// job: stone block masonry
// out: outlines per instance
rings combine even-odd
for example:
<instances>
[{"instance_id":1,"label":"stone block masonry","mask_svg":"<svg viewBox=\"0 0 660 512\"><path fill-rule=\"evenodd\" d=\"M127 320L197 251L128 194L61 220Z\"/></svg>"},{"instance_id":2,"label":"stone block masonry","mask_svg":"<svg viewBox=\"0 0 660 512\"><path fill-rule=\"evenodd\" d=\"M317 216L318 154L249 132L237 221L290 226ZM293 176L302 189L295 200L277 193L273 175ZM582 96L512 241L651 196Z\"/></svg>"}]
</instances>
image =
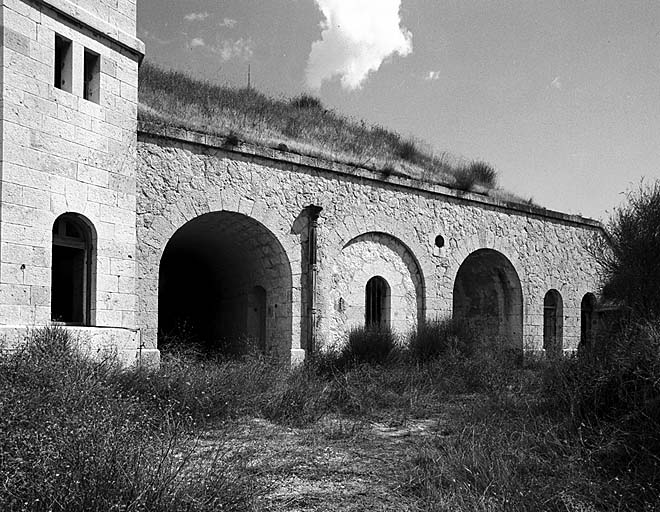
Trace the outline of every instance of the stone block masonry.
<instances>
[{"instance_id":1,"label":"stone block masonry","mask_svg":"<svg viewBox=\"0 0 660 512\"><path fill-rule=\"evenodd\" d=\"M392 177L385 179L377 173L307 158L302 166L298 156L245 145L227 150L218 139L178 130L170 135L166 129L144 125L138 142L138 322L149 347L155 347L159 325L158 304L164 302L162 284L168 278L160 262L169 251L168 244L198 219L231 214L243 224L254 228L249 236L252 244L268 244L287 277L279 282L282 271L268 278L256 277L249 282L262 287L268 296L266 306L287 304L287 313L269 333L280 354L290 351L296 358L308 347L309 297L305 206L312 204L323 208L318 221L317 316L318 346L335 346L344 342L349 329L367 322L367 282L377 276L387 282L384 295L378 299L384 321L396 332L405 336L420 320L464 315L469 322L479 322L485 337L528 351L543 351L544 295L556 289L563 299L562 349L575 351L580 341L581 302L584 296L598 289L597 271L586 247L602 230L596 222L522 205L501 204L490 198ZM255 247L241 250L242 264L231 263L225 254L247 244L241 235L224 236L222 246L214 247L213 258L223 261L222 268L208 266L186 293L194 295L204 289L227 297L227 292L212 284L216 279L226 283L226 273L250 274L245 265L268 268L274 260ZM235 295L248 304L247 294L236 287ZM220 308L216 308L216 322L224 316ZM188 244L200 242L189 235Z\"/></svg>"},{"instance_id":2,"label":"stone block masonry","mask_svg":"<svg viewBox=\"0 0 660 512\"><path fill-rule=\"evenodd\" d=\"M0 8L1 28L0 79L2 86L0 137L0 346L13 347L30 327L59 322L76 331L91 354L115 353L124 364L157 364L160 344L177 337L224 349L233 344L253 346L292 361L303 359L310 348L340 346L351 328L367 324L390 328L402 338L425 319L455 317L479 327L485 341L521 351L574 350L590 330L583 325L598 286L597 270L585 246L603 230L593 221L396 177L274 149L231 143L220 137L173 128L137 125L138 68L145 46L135 38L136 0L4 0Z\"/></svg>"},{"instance_id":3,"label":"stone block masonry","mask_svg":"<svg viewBox=\"0 0 660 512\"><path fill-rule=\"evenodd\" d=\"M13 326L38 326L57 320L98 328L84 331L88 335L104 328L135 330L136 295L135 170L137 111L137 70L145 46L135 38L135 0L4 0L2 7L2 156L0 180L0 303L12 308L0 308L0 324L13 340ZM55 269L66 273L68 264L86 275L73 284L56 285ZM56 314L54 286L80 296L81 304L63 304ZM137 338L130 333L133 346L119 343L120 349L136 358ZM88 245L83 250L75 247L77 240ZM86 232L75 234L70 231L79 228ZM59 225L63 233L54 233Z\"/></svg>"}]
</instances>

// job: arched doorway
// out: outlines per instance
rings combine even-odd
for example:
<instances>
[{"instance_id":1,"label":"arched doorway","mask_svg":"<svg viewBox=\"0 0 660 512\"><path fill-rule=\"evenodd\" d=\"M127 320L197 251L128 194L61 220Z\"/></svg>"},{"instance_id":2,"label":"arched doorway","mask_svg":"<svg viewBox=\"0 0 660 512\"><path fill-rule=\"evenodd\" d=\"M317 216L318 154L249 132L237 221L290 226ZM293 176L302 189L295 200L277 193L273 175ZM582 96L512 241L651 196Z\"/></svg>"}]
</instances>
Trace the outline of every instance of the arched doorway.
<instances>
[{"instance_id":1,"label":"arched doorway","mask_svg":"<svg viewBox=\"0 0 660 512\"><path fill-rule=\"evenodd\" d=\"M523 321L523 305L521 284L517 272L511 263L503 254L491 249L479 249L468 256L460 266L455 279L453 291L453 317L464 322L478 334L485 343L495 344L522 351L523 345L522 325Z\"/></svg>"},{"instance_id":2,"label":"arched doorway","mask_svg":"<svg viewBox=\"0 0 660 512\"><path fill-rule=\"evenodd\" d=\"M581 325L580 346L591 347L593 339L594 324L596 319L595 315L596 299L595 295L591 293L586 293L582 299L581 304Z\"/></svg>"},{"instance_id":3,"label":"arched doorway","mask_svg":"<svg viewBox=\"0 0 660 512\"><path fill-rule=\"evenodd\" d=\"M390 288L385 279L379 276L373 276L367 283L365 289L365 323L367 327L390 327L390 309L391 305Z\"/></svg>"},{"instance_id":4,"label":"arched doorway","mask_svg":"<svg viewBox=\"0 0 660 512\"><path fill-rule=\"evenodd\" d=\"M291 294L292 290L291 269L287 255L275 236L259 222L242 214L230 212L212 212L193 219L177 230L168 243L162 255L159 272L159 347L182 339L195 342L210 351L240 352L249 347L257 346L264 350L284 354L290 350L292 322Z\"/></svg>"},{"instance_id":5,"label":"arched doorway","mask_svg":"<svg viewBox=\"0 0 660 512\"><path fill-rule=\"evenodd\" d=\"M559 292L553 289L547 292L544 298L543 347L546 354L550 357L556 357L562 354L563 350L563 301Z\"/></svg>"},{"instance_id":6,"label":"arched doorway","mask_svg":"<svg viewBox=\"0 0 660 512\"><path fill-rule=\"evenodd\" d=\"M96 259L95 254L96 233L90 221L81 215L74 213L66 213L61 215L54 221L52 232L52 265L51 288L51 320L73 325L93 325L94 279Z\"/></svg>"}]
</instances>

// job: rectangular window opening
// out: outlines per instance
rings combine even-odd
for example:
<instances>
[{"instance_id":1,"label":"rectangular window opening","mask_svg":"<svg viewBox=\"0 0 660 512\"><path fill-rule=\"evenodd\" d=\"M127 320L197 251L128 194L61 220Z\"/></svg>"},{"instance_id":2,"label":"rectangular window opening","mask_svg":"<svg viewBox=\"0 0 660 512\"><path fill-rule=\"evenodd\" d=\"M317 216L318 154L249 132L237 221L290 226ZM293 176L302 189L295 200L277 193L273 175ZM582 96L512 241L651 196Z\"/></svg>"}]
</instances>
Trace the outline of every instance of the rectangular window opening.
<instances>
[{"instance_id":1,"label":"rectangular window opening","mask_svg":"<svg viewBox=\"0 0 660 512\"><path fill-rule=\"evenodd\" d=\"M85 48L84 55L84 75L83 98L92 102L99 103L100 95L100 59L99 55Z\"/></svg>"},{"instance_id":2,"label":"rectangular window opening","mask_svg":"<svg viewBox=\"0 0 660 512\"><path fill-rule=\"evenodd\" d=\"M72 92L72 45L71 41L58 34L55 34L55 49L54 72L54 86L59 89L69 92Z\"/></svg>"}]
</instances>

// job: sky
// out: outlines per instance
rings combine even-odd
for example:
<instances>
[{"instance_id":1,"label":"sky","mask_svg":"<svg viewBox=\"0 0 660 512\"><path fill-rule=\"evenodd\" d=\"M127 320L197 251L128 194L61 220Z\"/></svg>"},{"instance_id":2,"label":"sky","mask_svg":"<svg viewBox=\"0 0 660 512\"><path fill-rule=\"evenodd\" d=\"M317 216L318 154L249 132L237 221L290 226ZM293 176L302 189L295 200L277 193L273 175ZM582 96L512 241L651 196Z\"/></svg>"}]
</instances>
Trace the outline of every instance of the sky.
<instances>
[{"instance_id":1,"label":"sky","mask_svg":"<svg viewBox=\"0 0 660 512\"><path fill-rule=\"evenodd\" d=\"M326 107L366 123L382 125L414 139L436 154L447 152L461 158L486 160L498 170L502 187L551 209L606 221L613 208L625 201L624 191L636 189L642 180L660 179L660 0L138 0L138 37L146 43L147 60L221 84L246 86L249 67L252 86L274 97L292 97L304 92L318 96Z\"/></svg>"}]
</instances>

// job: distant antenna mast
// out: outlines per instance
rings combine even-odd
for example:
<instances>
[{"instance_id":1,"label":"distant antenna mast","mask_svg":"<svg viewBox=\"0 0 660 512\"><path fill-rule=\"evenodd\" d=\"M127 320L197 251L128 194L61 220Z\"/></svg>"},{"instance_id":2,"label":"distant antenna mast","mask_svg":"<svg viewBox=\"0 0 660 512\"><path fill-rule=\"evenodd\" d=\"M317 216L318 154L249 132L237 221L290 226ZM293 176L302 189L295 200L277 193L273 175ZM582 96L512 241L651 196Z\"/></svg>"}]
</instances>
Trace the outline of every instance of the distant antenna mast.
<instances>
[{"instance_id":1,"label":"distant antenna mast","mask_svg":"<svg viewBox=\"0 0 660 512\"><path fill-rule=\"evenodd\" d=\"M251 68L250 64L248 64L247 83L247 89L250 90L251 88Z\"/></svg>"}]
</instances>

